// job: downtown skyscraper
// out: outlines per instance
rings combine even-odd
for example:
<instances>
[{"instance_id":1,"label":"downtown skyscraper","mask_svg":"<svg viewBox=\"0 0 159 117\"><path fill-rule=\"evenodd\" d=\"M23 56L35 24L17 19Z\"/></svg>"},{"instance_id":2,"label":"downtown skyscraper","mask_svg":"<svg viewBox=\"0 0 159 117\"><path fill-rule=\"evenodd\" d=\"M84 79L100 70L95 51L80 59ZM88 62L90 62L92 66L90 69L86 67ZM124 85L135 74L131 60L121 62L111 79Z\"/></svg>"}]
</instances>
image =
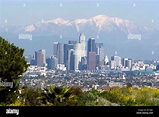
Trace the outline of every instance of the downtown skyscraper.
<instances>
[{"instance_id":1,"label":"downtown skyscraper","mask_svg":"<svg viewBox=\"0 0 159 117\"><path fill-rule=\"evenodd\" d=\"M69 50L74 48L74 45L72 44L64 44L64 62L66 69L69 69L69 61L70 63L69 59L70 55L69 57Z\"/></svg>"},{"instance_id":2,"label":"downtown skyscraper","mask_svg":"<svg viewBox=\"0 0 159 117\"><path fill-rule=\"evenodd\" d=\"M74 52L75 56L75 70L81 70L82 68L81 63L82 57L86 57L87 56L86 43L86 38L84 34L82 34L84 33L80 34L79 39L79 43L76 43L75 48L75 54Z\"/></svg>"},{"instance_id":3,"label":"downtown skyscraper","mask_svg":"<svg viewBox=\"0 0 159 117\"><path fill-rule=\"evenodd\" d=\"M79 41L77 42L73 40L69 40L67 44L62 44L58 42L54 42L53 45L53 56L57 58L58 62L58 64L60 64L64 66L66 70L71 71L88 70L95 70L100 69L105 66L104 65L105 61L104 60L104 52L103 43L95 43L95 38L89 38L87 42L85 35L82 32L79 36ZM63 60L63 62L59 62L59 60Z\"/></svg>"},{"instance_id":4,"label":"downtown skyscraper","mask_svg":"<svg viewBox=\"0 0 159 117\"><path fill-rule=\"evenodd\" d=\"M54 42L53 45L53 54L58 60L58 64L63 64L64 62L64 45L63 44L58 42Z\"/></svg>"},{"instance_id":5,"label":"downtown skyscraper","mask_svg":"<svg viewBox=\"0 0 159 117\"><path fill-rule=\"evenodd\" d=\"M88 43L88 47L87 45L88 50L87 51L87 69L90 70L95 70L96 68L96 53L95 40L94 38L89 38Z\"/></svg>"},{"instance_id":6,"label":"downtown skyscraper","mask_svg":"<svg viewBox=\"0 0 159 117\"><path fill-rule=\"evenodd\" d=\"M96 58L97 59L96 62L98 63L96 63L99 68L103 67L104 65L104 50L103 43L98 43L94 44L96 45L96 55L97 53Z\"/></svg>"},{"instance_id":7,"label":"downtown skyscraper","mask_svg":"<svg viewBox=\"0 0 159 117\"><path fill-rule=\"evenodd\" d=\"M42 50L35 51L35 61L37 66L40 67L46 67L46 60L45 55L46 57L45 53L46 55L45 50L42 49Z\"/></svg>"}]
</instances>

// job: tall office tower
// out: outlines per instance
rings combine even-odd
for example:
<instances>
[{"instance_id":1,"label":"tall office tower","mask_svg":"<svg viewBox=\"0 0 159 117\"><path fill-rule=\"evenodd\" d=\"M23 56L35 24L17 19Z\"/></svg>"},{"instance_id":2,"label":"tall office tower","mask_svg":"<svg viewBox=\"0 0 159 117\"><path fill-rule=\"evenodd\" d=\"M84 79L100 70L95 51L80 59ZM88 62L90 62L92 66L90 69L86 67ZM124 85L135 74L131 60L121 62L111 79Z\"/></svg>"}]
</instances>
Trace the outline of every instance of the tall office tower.
<instances>
[{"instance_id":1,"label":"tall office tower","mask_svg":"<svg viewBox=\"0 0 159 117\"><path fill-rule=\"evenodd\" d=\"M60 49L59 54L58 60L59 62L57 63L61 64L64 64L64 45L62 44L60 44L60 48L59 51Z\"/></svg>"},{"instance_id":2,"label":"tall office tower","mask_svg":"<svg viewBox=\"0 0 159 117\"><path fill-rule=\"evenodd\" d=\"M79 42L81 45L81 51L82 57L86 56L87 52L86 47L86 38L84 34L82 34L84 33L80 34L79 38Z\"/></svg>"},{"instance_id":3,"label":"tall office tower","mask_svg":"<svg viewBox=\"0 0 159 117\"><path fill-rule=\"evenodd\" d=\"M123 67L127 67L126 61L127 63L128 59L129 58L122 58L122 65Z\"/></svg>"},{"instance_id":4,"label":"tall office tower","mask_svg":"<svg viewBox=\"0 0 159 117\"><path fill-rule=\"evenodd\" d=\"M35 51L35 57L36 65L40 67L46 67L46 61L45 54L45 50L42 49L42 50Z\"/></svg>"},{"instance_id":5,"label":"tall office tower","mask_svg":"<svg viewBox=\"0 0 159 117\"><path fill-rule=\"evenodd\" d=\"M68 63L67 70L74 70L75 69L74 66L75 68L74 62L75 64L75 55L74 54L75 50L74 49L70 49L69 51L68 49Z\"/></svg>"},{"instance_id":6,"label":"tall office tower","mask_svg":"<svg viewBox=\"0 0 159 117\"><path fill-rule=\"evenodd\" d=\"M57 68L58 60L55 56L51 56L50 59L50 67L52 70L56 70Z\"/></svg>"},{"instance_id":7,"label":"tall office tower","mask_svg":"<svg viewBox=\"0 0 159 117\"><path fill-rule=\"evenodd\" d=\"M111 60L110 63L110 69L116 69L117 65L116 66L116 61L115 60Z\"/></svg>"},{"instance_id":8,"label":"tall office tower","mask_svg":"<svg viewBox=\"0 0 159 117\"><path fill-rule=\"evenodd\" d=\"M87 52L87 69L90 70L95 70L96 68L96 60L97 56L96 53L95 40L94 38L89 38L88 42L88 46L87 49L88 47Z\"/></svg>"},{"instance_id":9,"label":"tall office tower","mask_svg":"<svg viewBox=\"0 0 159 117\"><path fill-rule=\"evenodd\" d=\"M35 56L34 54L31 58L30 65L36 65Z\"/></svg>"},{"instance_id":10,"label":"tall office tower","mask_svg":"<svg viewBox=\"0 0 159 117\"><path fill-rule=\"evenodd\" d=\"M84 34L80 34L79 39L79 43L76 43L75 48L75 70L81 70L82 68L81 61L82 57L86 57L87 52L86 49L86 39Z\"/></svg>"},{"instance_id":11,"label":"tall office tower","mask_svg":"<svg viewBox=\"0 0 159 117\"><path fill-rule=\"evenodd\" d=\"M132 60L130 59L129 58L126 62L126 66L130 69L132 68Z\"/></svg>"},{"instance_id":12,"label":"tall office tower","mask_svg":"<svg viewBox=\"0 0 159 117\"><path fill-rule=\"evenodd\" d=\"M104 50L103 43L95 43L96 51L97 56L96 63L101 69L101 66L104 66Z\"/></svg>"},{"instance_id":13,"label":"tall office tower","mask_svg":"<svg viewBox=\"0 0 159 117\"><path fill-rule=\"evenodd\" d=\"M88 63L87 61L88 66L87 69L90 70L95 70L96 68L96 52L89 52L88 55L88 60L87 58Z\"/></svg>"},{"instance_id":14,"label":"tall office tower","mask_svg":"<svg viewBox=\"0 0 159 117\"><path fill-rule=\"evenodd\" d=\"M50 62L51 58L49 57L50 58L46 58L47 67L46 65L47 69L51 69L51 66Z\"/></svg>"},{"instance_id":15,"label":"tall office tower","mask_svg":"<svg viewBox=\"0 0 159 117\"><path fill-rule=\"evenodd\" d=\"M59 46L59 42L53 42L53 55L57 57L58 55Z\"/></svg>"},{"instance_id":16,"label":"tall office tower","mask_svg":"<svg viewBox=\"0 0 159 117\"><path fill-rule=\"evenodd\" d=\"M82 69L81 68L81 57L83 57L83 52L82 54L83 49L82 48L82 44L81 43L77 43L75 47L75 54L74 52L75 56L75 71L78 70Z\"/></svg>"},{"instance_id":17,"label":"tall office tower","mask_svg":"<svg viewBox=\"0 0 159 117\"><path fill-rule=\"evenodd\" d=\"M63 64L64 62L64 45L58 42L54 42L53 45L53 54L56 58L57 56L58 62L58 64Z\"/></svg>"},{"instance_id":18,"label":"tall office tower","mask_svg":"<svg viewBox=\"0 0 159 117\"><path fill-rule=\"evenodd\" d=\"M52 69L53 70L57 69L58 59L54 56L52 56L46 59L47 67L48 69Z\"/></svg>"},{"instance_id":19,"label":"tall office tower","mask_svg":"<svg viewBox=\"0 0 159 117\"><path fill-rule=\"evenodd\" d=\"M81 64L82 70L87 70L87 57L85 56L86 57L82 57L81 60Z\"/></svg>"},{"instance_id":20,"label":"tall office tower","mask_svg":"<svg viewBox=\"0 0 159 117\"><path fill-rule=\"evenodd\" d=\"M66 68L69 68L67 67L68 65L68 52L69 50L74 48L73 44L64 44L64 63Z\"/></svg>"},{"instance_id":21,"label":"tall office tower","mask_svg":"<svg viewBox=\"0 0 159 117\"><path fill-rule=\"evenodd\" d=\"M116 67L121 67L121 57L117 56L113 56L112 55L111 60L114 60L116 63Z\"/></svg>"},{"instance_id":22,"label":"tall office tower","mask_svg":"<svg viewBox=\"0 0 159 117\"><path fill-rule=\"evenodd\" d=\"M88 43L87 49L88 47L87 52L96 52L95 43L95 39L93 38L89 38Z\"/></svg>"}]
</instances>

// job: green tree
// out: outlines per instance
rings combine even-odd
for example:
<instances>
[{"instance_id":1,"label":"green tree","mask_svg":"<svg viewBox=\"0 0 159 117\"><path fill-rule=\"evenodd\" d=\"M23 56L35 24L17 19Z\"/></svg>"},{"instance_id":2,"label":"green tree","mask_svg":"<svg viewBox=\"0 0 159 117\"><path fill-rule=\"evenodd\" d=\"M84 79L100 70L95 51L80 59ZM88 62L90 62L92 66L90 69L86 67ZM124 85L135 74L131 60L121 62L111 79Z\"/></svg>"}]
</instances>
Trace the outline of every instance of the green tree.
<instances>
[{"instance_id":1,"label":"green tree","mask_svg":"<svg viewBox=\"0 0 159 117\"><path fill-rule=\"evenodd\" d=\"M42 90L40 88L36 89L35 89L32 87L29 88L26 86L21 89L21 93L19 97L19 98L25 106L41 106L42 104L41 98Z\"/></svg>"},{"instance_id":2,"label":"green tree","mask_svg":"<svg viewBox=\"0 0 159 117\"><path fill-rule=\"evenodd\" d=\"M78 106L104 106L105 99L100 96L100 91L97 90L93 88L94 89L92 89L89 91L87 91L78 96Z\"/></svg>"},{"instance_id":3,"label":"green tree","mask_svg":"<svg viewBox=\"0 0 159 117\"><path fill-rule=\"evenodd\" d=\"M23 57L24 50L14 45L13 43L11 44L3 38L0 35L0 82L3 83L8 83L8 82L13 84L13 87L9 86L0 86L0 103L4 102L5 103L13 103L17 98L19 86L19 82L22 76L22 75L27 69L29 65L27 63L24 56Z\"/></svg>"}]
</instances>

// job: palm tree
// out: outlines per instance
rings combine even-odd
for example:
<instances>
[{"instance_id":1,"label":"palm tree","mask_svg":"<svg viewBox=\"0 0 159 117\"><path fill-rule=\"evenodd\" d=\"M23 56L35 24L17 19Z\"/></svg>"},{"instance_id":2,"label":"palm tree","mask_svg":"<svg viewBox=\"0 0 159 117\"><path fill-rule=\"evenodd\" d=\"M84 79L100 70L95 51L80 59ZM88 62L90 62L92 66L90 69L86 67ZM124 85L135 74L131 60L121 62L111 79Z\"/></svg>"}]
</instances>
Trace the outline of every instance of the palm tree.
<instances>
[{"instance_id":1,"label":"palm tree","mask_svg":"<svg viewBox=\"0 0 159 117\"><path fill-rule=\"evenodd\" d=\"M66 106L68 101L75 98L75 95L72 93L70 88L66 87L59 87L55 86L51 86L47 88L44 88L44 92L42 94L42 101L46 104L50 104L50 103L55 106Z\"/></svg>"}]
</instances>

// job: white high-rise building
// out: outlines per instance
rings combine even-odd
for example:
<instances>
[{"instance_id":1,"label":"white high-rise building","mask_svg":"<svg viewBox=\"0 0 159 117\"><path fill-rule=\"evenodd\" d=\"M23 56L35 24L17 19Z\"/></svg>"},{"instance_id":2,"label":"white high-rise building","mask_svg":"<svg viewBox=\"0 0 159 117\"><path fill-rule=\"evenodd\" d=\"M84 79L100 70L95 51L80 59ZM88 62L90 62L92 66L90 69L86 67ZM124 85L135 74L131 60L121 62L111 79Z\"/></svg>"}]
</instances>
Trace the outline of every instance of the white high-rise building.
<instances>
[{"instance_id":1,"label":"white high-rise building","mask_svg":"<svg viewBox=\"0 0 159 117\"><path fill-rule=\"evenodd\" d=\"M112 69L116 69L117 65L116 66L116 61L115 60L111 60L110 63L110 68Z\"/></svg>"},{"instance_id":2,"label":"white high-rise building","mask_svg":"<svg viewBox=\"0 0 159 117\"><path fill-rule=\"evenodd\" d=\"M87 52L86 47L86 38L84 34L82 34L84 33L80 34L79 38L79 42L81 45L81 51L82 57L86 56Z\"/></svg>"},{"instance_id":3,"label":"white high-rise building","mask_svg":"<svg viewBox=\"0 0 159 117\"><path fill-rule=\"evenodd\" d=\"M86 56L87 51L86 50L86 39L84 34L82 34L84 33L80 34L79 39L79 43L76 43L75 48L75 70L79 70L81 67L81 58Z\"/></svg>"},{"instance_id":4,"label":"white high-rise building","mask_svg":"<svg viewBox=\"0 0 159 117\"><path fill-rule=\"evenodd\" d=\"M83 56L83 55L82 51L83 53L82 49L82 44L81 43L77 43L75 46L75 68L74 66L75 70L79 70L80 65L82 56Z\"/></svg>"},{"instance_id":5,"label":"white high-rise building","mask_svg":"<svg viewBox=\"0 0 159 117\"><path fill-rule=\"evenodd\" d=\"M107 54L104 59L105 66L107 63L108 65L109 60Z\"/></svg>"},{"instance_id":6,"label":"white high-rise building","mask_svg":"<svg viewBox=\"0 0 159 117\"><path fill-rule=\"evenodd\" d=\"M112 55L111 60L114 60L116 63L116 67L121 67L122 63L121 65L121 57L117 56L113 56Z\"/></svg>"}]
</instances>

